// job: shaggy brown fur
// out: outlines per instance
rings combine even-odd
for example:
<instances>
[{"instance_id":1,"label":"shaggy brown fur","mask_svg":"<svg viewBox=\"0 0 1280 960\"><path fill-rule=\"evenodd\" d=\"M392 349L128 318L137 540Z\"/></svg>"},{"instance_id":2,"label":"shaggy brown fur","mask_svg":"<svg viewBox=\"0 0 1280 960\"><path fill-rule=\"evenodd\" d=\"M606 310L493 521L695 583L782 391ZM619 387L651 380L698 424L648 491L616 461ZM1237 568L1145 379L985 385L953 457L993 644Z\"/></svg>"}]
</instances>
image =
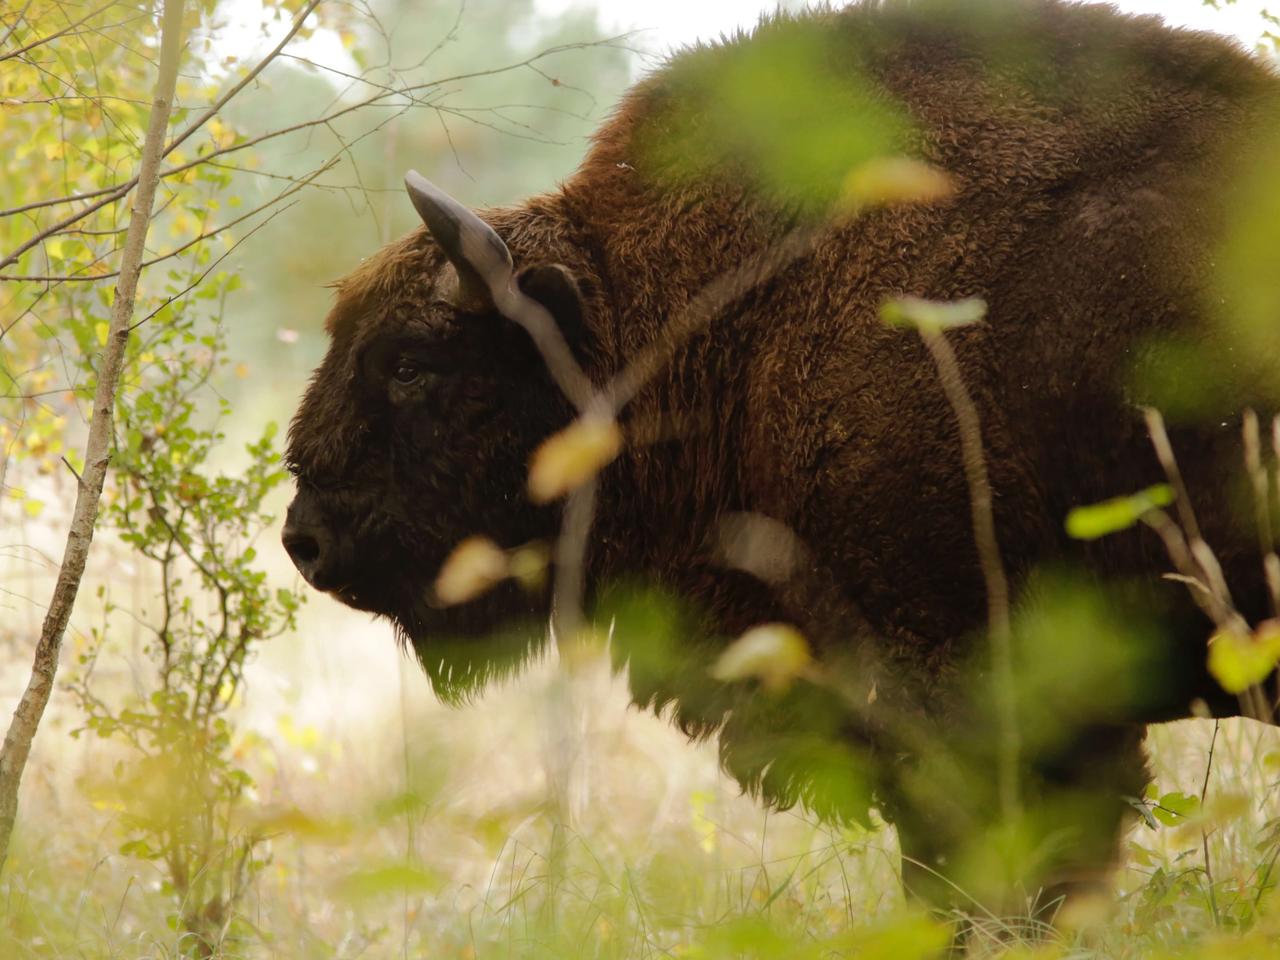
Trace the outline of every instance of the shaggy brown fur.
<instances>
[{"instance_id":1,"label":"shaggy brown fur","mask_svg":"<svg viewBox=\"0 0 1280 960\"><path fill-rule=\"evenodd\" d=\"M1108 583L1138 581L1106 602L1161 622L1159 656L1136 654L1126 665L1149 681L1139 694L1063 721L1072 733L1027 764L1035 796L1097 777L1098 787L1063 824L1080 832L1045 871L1056 879L1106 863L1124 805L1118 794L1141 790L1138 724L1185 715L1197 697L1222 714L1234 710L1203 670L1206 625L1177 588L1155 577L1168 566L1155 537L1135 530L1082 547L1062 532L1067 510L1161 480L1129 382L1134 362L1158 335L1221 338L1205 304L1213 248L1225 215L1219 187L1280 93L1276 77L1228 42L1093 6L1009 0L997 3L896 2L772 19L748 37L684 52L629 93L576 174L557 192L485 214L522 268L561 263L577 278L585 309L574 347L598 383L656 340L704 285L777 241L797 215L762 196L740 170L673 172L651 148L689 108L681 78L789 31L818 30L841 55L821 65L834 90L852 82L852 68L916 122L909 149L951 174L958 192L945 204L885 209L828 231L811 253L735 302L678 353L625 413L634 433L681 425L667 441L633 446L604 475L589 561L592 590L643 579L688 607L678 648L657 657L652 635L629 636L622 617L616 644L638 703L674 706L675 721L693 735L719 730L726 768L780 804L803 800L829 815L860 816L871 788L901 829L904 851L943 869L992 797L988 777L933 780L947 764L910 746L928 738L983 770L990 730L968 666L986 614L954 419L919 340L881 324L877 308L890 296L984 297L989 322L950 335L981 416L1003 558L1017 589L1042 565L1072 566ZM521 332L498 315L461 315L442 293L450 267L421 229L373 256L342 283L328 327L333 342L293 424L288 457L300 480L290 526L313 532L324 566L312 579L347 603L391 617L447 697L518 665L540 642L540 631L504 632L514 617L545 621L548 600L507 587L462 608L435 609L429 587L445 555L463 536L481 532L508 546L555 534L556 509L532 507L522 496L528 453L572 415ZM779 699L707 680L704 669L726 636L771 619L797 623L867 711L807 686ZM1247 613L1262 612L1256 559L1223 494L1238 471L1237 406L1174 432L1193 498ZM806 552L800 574L770 585L724 566L715 549L726 517L758 513L792 529ZM406 351L427 372L410 389L395 386L383 357ZM1262 400L1242 367L1235 403ZM907 870L908 882L937 897L927 871ZM709 121L695 111L680 127L696 138Z\"/></svg>"}]
</instances>

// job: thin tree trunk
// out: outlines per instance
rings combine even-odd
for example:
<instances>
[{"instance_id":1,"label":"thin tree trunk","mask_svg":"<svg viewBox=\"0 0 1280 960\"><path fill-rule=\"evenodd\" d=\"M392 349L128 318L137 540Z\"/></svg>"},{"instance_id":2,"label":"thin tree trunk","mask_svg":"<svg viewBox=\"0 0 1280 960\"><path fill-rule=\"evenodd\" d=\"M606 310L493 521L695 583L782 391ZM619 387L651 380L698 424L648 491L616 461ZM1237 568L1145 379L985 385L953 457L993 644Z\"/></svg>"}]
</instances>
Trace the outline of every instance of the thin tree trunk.
<instances>
[{"instance_id":1,"label":"thin tree trunk","mask_svg":"<svg viewBox=\"0 0 1280 960\"><path fill-rule=\"evenodd\" d=\"M181 39L185 0L165 0L161 36L161 54L150 119L138 170L138 181L115 291L107 337L100 363L85 457L63 559L35 653L31 677L5 737L0 756L0 870L5 864L17 811L18 790L32 742L53 689L61 644L85 569L110 455L115 397L133 317L135 296L153 204L182 48Z\"/></svg>"}]
</instances>

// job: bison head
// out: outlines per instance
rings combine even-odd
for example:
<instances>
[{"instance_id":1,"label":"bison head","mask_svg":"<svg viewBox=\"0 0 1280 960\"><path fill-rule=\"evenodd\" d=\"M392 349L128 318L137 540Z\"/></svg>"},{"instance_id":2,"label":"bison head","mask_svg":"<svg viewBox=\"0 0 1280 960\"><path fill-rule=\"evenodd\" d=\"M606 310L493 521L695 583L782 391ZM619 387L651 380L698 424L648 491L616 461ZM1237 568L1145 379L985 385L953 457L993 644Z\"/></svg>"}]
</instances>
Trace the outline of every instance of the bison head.
<instances>
[{"instance_id":1,"label":"bison head","mask_svg":"<svg viewBox=\"0 0 1280 960\"><path fill-rule=\"evenodd\" d=\"M521 294L545 306L580 355L585 348L584 303L572 273L557 264L533 261L518 271L507 245L491 226L413 172L405 184L427 227L388 247L338 284L338 299L326 325L332 341L291 426L286 459L298 485L283 532L283 545L308 583L353 607L387 617L416 649L439 686L451 674L489 673L508 659L479 639L523 618L539 626L511 649L524 652L545 623L548 600L508 583L478 601L447 608L437 603L432 585L446 555L464 537L482 533L508 548L553 534L558 520L550 507L535 508L524 495L527 462L535 445L568 421L572 412L527 333L494 304Z\"/></svg>"}]
</instances>

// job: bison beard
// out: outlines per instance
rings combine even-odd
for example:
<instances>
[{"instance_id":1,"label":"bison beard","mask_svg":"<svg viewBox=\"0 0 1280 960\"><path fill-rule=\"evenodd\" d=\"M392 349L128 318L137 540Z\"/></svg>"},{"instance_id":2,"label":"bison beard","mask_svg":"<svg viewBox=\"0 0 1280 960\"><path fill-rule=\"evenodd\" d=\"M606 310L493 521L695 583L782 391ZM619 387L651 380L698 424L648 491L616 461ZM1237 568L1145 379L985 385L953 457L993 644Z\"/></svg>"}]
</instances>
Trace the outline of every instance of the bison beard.
<instances>
[{"instance_id":1,"label":"bison beard","mask_svg":"<svg viewBox=\"0 0 1280 960\"><path fill-rule=\"evenodd\" d=\"M1274 112L1280 82L1228 42L1085 5L980 4L958 19L946 3L889 3L772 19L747 38L685 52L633 89L599 135L578 172L556 192L477 217L413 174L407 185L426 226L384 249L341 282L327 328L332 342L292 424L288 459L299 480L284 543L307 580L345 603L391 618L445 698L456 700L518 667L542 646L551 598L506 584L477 600L446 608L433 602L431 582L453 545L478 533L507 548L557 535L559 507L531 505L523 492L530 453L575 413L525 331L499 308L520 295L546 309L589 379L599 385L653 345L707 283L772 248L809 210L801 197L763 183L744 159L717 153L712 103L695 84L754 48L802 35L828 51L818 66L834 94L860 84L857 102L895 103L909 119L898 147L948 172L956 191L947 201L882 209L826 227L807 254L739 297L681 346L624 411L629 448L602 474L587 563L588 594L640 705L673 706L674 721L695 737L720 732L723 765L744 784L778 805L803 802L827 817L862 818L873 801L899 826L908 887L941 902L993 811L993 731L980 675L985 606L954 419L919 341L881 325L876 311L891 296L986 299L988 322L950 335L982 420L1001 550L1020 606L1034 616L1056 569L1082 571L1094 598L1082 633L1105 636L1100 695L1055 717L1054 735L1032 737L1023 759L1029 830L1042 839L1039 861L1009 885L1068 884L1097 878L1110 860L1127 801L1142 788L1141 725L1186 715L1196 701L1220 716L1237 712L1203 667L1208 624L1173 583L1156 537L1137 529L1086 545L1063 534L1068 509L1161 481L1129 375L1158 337L1222 338L1208 312L1213 246L1227 213L1218 187ZM1239 471L1238 410L1267 404L1265 366L1244 360L1228 369L1230 401L1172 432L1206 539L1218 550L1242 613L1258 618L1266 605L1259 565L1223 494ZM728 638L766 620L797 624L841 694L800 683L781 696L710 680L706 669ZM792 532L799 549L785 576L758 577L723 562L723 526L753 515ZM662 592L655 609L635 584Z\"/></svg>"}]
</instances>

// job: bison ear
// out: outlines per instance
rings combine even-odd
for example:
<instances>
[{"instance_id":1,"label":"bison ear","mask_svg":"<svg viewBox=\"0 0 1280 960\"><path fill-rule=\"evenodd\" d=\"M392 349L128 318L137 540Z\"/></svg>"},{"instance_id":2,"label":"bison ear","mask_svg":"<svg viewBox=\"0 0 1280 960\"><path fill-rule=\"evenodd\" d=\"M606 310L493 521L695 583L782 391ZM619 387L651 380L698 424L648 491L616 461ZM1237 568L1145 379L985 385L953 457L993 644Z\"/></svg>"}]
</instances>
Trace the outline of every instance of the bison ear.
<instances>
[{"instance_id":1,"label":"bison ear","mask_svg":"<svg viewBox=\"0 0 1280 960\"><path fill-rule=\"evenodd\" d=\"M517 277L520 290L546 308L552 316L579 363L586 366L593 351L593 343L586 321L586 305L580 286L573 273L562 265L553 263L535 265L522 270Z\"/></svg>"},{"instance_id":2,"label":"bison ear","mask_svg":"<svg viewBox=\"0 0 1280 960\"><path fill-rule=\"evenodd\" d=\"M459 279L458 307L483 313L494 306L494 291L510 285L513 271L512 257L506 245L494 230L474 213L416 172L411 169L405 176L405 184L411 200L432 236L454 267Z\"/></svg>"}]
</instances>

